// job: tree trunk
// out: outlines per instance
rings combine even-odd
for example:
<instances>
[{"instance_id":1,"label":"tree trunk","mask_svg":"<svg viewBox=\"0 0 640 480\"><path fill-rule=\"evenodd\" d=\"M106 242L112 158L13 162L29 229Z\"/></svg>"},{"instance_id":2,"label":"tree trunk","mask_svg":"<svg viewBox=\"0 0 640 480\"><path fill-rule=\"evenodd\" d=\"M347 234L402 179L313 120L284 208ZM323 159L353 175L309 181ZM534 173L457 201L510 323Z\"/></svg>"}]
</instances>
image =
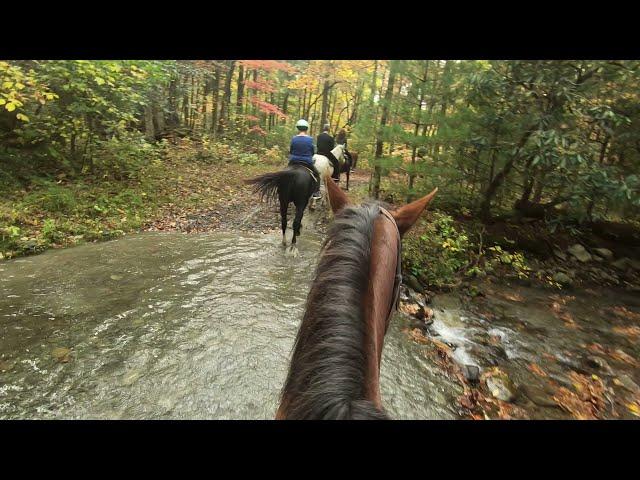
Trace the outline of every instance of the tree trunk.
<instances>
[{"instance_id":1,"label":"tree trunk","mask_svg":"<svg viewBox=\"0 0 640 480\"><path fill-rule=\"evenodd\" d=\"M149 103L144 106L145 119L144 123L145 127L145 139L150 142L156 141L155 140L154 118L153 113L153 107L151 103Z\"/></svg>"},{"instance_id":2,"label":"tree trunk","mask_svg":"<svg viewBox=\"0 0 640 480\"><path fill-rule=\"evenodd\" d=\"M417 147L416 141L422 120L422 104L424 100L426 86L426 82L428 77L428 71L429 61L425 60L424 67L423 76L421 80L420 92L417 104L414 134L414 143L412 149L412 159L411 157L412 170L409 176L409 182L408 184L409 192L407 196L407 202L411 202L413 198L411 191L413 188L416 175L415 170Z\"/></svg>"},{"instance_id":3,"label":"tree trunk","mask_svg":"<svg viewBox=\"0 0 640 480\"><path fill-rule=\"evenodd\" d=\"M228 68L225 80L224 94L223 94L220 111L220 115L218 123L217 132L218 134L222 134L225 128L228 123L228 116L229 106L231 103L231 86L235 64L235 60L230 60L228 63Z\"/></svg>"},{"instance_id":4,"label":"tree trunk","mask_svg":"<svg viewBox=\"0 0 640 480\"><path fill-rule=\"evenodd\" d=\"M372 193L374 198L378 200L379 196L381 175L381 167L379 164L379 160L382 156L383 148L383 132L386 125L395 81L397 64L397 60L391 60L390 65L389 78L384 100L383 104L379 130L378 130L375 153L376 164L374 168L373 178Z\"/></svg>"},{"instance_id":5,"label":"tree trunk","mask_svg":"<svg viewBox=\"0 0 640 480\"><path fill-rule=\"evenodd\" d=\"M217 123L219 106L218 98L220 75L220 67L216 64L214 71L211 85L212 101L212 108L211 117L210 130L215 136Z\"/></svg>"},{"instance_id":6,"label":"tree trunk","mask_svg":"<svg viewBox=\"0 0 640 480\"><path fill-rule=\"evenodd\" d=\"M244 67L241 63L238 70L237 85L236 110L236 115L242 115L243 111L244 86Z\"/></svg>"},{"instance_id":7,"label":"tree trunk","mask_svg":"<svg viewBox=\"0 0 640 480\"><path fill-rule=\"evenodd\" d=\"M322 106L320 122L320 130L327 122L327 115L329 104L329 81L325 80L323 87L322 98Z\"/></svg>"},{"instance_id":8,"label":"tree trunk","mask_svg":"<svg viewBox=\"0 0 640 480\"><path fill-rule=\"evenodd\" d=\"M520 156L520 152L535 129L538 125L534 125L526 130L517 145L515 151L502 169L492 180L486 190L484 196L480 209L480 215L483 220L487 221L491 219L491 202L495 195L498 189L502 184L504 180L507 176Z\"/></svg>"}]
</instances>

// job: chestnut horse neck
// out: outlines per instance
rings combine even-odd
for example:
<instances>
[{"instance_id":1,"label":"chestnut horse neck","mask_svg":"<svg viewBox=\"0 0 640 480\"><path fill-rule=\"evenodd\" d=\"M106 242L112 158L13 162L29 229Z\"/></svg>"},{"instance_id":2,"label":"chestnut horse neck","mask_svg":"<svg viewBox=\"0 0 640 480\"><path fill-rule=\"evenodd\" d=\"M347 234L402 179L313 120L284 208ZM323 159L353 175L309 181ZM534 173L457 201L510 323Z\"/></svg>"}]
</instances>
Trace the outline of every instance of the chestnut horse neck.
<instances>
[{"instance_id":1,"label":"chestnut horse neck","mask_svg":"<svg viewBox=\"0 0 640 480\"><path fill-rule=\"evenodd\" d=\"M297 335L289 371L282 394L282 400L276 418L305 419L374 418L387 418L382 409L379 390L379 371L384 338L399 288L400 235L396 224L390 214L375 203L358 207L346 207L338 214L329 230L307 300L306 310Z\"/></svg>"},{"instance_id":2,"label":"chestnut horse neck","mask_svg":"<svg viewBox=\"0 0 640 480\"><path fill-rule=\"evenodd\" d=\"M367 290L364 300L365 311L367 360L366 389L366 397L375 404L378 409L382 409L379 387L379 380L382 352L385 336L393 313L397 306L402 278L401 273L401 236L394 219L386 209L379 207L381 215L375 220L371 247L370 274Z\"/></svg>"}]
</instances>

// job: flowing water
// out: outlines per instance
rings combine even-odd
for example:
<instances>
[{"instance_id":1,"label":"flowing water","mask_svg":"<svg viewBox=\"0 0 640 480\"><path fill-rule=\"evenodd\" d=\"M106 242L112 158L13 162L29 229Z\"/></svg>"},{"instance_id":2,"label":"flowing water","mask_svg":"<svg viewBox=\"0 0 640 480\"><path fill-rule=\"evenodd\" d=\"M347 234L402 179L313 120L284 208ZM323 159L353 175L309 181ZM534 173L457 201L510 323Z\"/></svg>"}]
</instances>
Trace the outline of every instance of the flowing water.
<instances>
[{"instance_id":1,"label":"flowing water","mask_svg":"<svg viewBox=\"0 0 640 480\"><path fill-rule=\"evenodd\" d=\"M0 418L141 419L273 419L321 242L320 236L307 230L299 240L300 257L295 258L285 252L278 234L246 235L218 233L194 235L146 233L0 263ZM398 315L389 331L383 359L382 394L390 413L396 418L455 418L454 404L460 388L430 366L419 345L409 342L401 330L408 320Z\"/></svg>"},{"instance_id":2,"label":"flowing water","mask_svg":"<svg viewBox=\"0 0 640 480\"><path fill-rule=\"evenodd\" d=\"M299 257L292 257L280 244L280 234L210 233L206 234L146 233L0 263L0 418L131 419L270 419L274 416L322 238L310 228L299 239ZM618 335L611 314L599 307L626 302L634 316L640 309L637 300L602 291L598 298L588 292L549 298L551 293L522 287L510 289L489 286L477 305L464 306L456 295L439 295L434 302L435 317L428 333L453 347L453 359L461 365L477 365L482 371L498 363L521 385L535 388L516 400L534 418L569 418L553 402L529 367L532 362L541 366L551 378L570 387L564 367L580 370L578 358L587 343L598 342L608 351L623 350L623 362L609 359L611 378L623 372L631 382L639 382L637 366L628 364L640 356L637 340ZM392 417L403 419L459 419L457 400L463 388L439 369L426 353L425 346L410 340L406 332L414 321L400 313L394 317L385 341L381 377L382 401ZM558 307L572 313L573 326L558 318Z\"/></svg>"}]
</instances>

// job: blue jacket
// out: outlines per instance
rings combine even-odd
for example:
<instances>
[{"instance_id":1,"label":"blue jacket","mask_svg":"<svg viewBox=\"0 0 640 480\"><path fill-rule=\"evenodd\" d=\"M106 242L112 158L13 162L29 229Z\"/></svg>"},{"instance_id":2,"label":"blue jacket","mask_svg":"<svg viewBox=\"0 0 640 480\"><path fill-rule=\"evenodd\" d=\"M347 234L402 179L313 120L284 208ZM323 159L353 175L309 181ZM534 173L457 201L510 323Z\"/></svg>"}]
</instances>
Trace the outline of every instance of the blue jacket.
<instances>
[{"instance_id":1,"label":"blue jacket","mask_svg":"<svg viewBox=\"0 0 640 480\"><path fill-rule=\"evenodd\" d=\"M315 152L313 142L313 138L309 136L298 135L293 137L291 143L289 160L292 161L304 162L313 165L313 156Z\"/></svg>"}]
</instances>

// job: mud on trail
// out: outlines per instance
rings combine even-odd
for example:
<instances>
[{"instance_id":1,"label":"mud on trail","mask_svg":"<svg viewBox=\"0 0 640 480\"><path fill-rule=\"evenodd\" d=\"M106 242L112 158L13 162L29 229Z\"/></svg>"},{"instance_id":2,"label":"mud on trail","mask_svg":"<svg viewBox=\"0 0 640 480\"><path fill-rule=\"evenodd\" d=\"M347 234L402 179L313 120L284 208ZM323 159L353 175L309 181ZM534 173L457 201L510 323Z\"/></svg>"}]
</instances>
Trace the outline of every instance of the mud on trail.
<instances>
[{"instance_id":1,"label":"mud on trail","mask_svg":"<svg viewBox=\"0 0 640 480\"><path fill-rule=\"evenodd\" d=\"M246 185L243 181L266 171L277 171L280 167L267 166L243 171L233 167L226 175L213 177L208 179L221 188L223 194L213 201L213 205L202 208L186 208L176 205L168 205L159 219L149 222L143 227L142 231L153 231L193 233L201 233L217 231L227 231L272 233L280 230L280 217L278 204L261 201L258 195L252 191L252 185ZM313 213L308 206L303 219L303 226L312 222L316 231L324 233L331 217L328 205L318 202ZM350 174L350 196L360 197L367 187L369 179L369 171L358 170ZM288 215L288 229L296 212L294 206L290 203ZM342 174L340 184L342 188L346 188L346 176ZM197 184L190 187L199 188ZM213 188L208 184L207 190Z\"/></svg>"}]
</instances>

